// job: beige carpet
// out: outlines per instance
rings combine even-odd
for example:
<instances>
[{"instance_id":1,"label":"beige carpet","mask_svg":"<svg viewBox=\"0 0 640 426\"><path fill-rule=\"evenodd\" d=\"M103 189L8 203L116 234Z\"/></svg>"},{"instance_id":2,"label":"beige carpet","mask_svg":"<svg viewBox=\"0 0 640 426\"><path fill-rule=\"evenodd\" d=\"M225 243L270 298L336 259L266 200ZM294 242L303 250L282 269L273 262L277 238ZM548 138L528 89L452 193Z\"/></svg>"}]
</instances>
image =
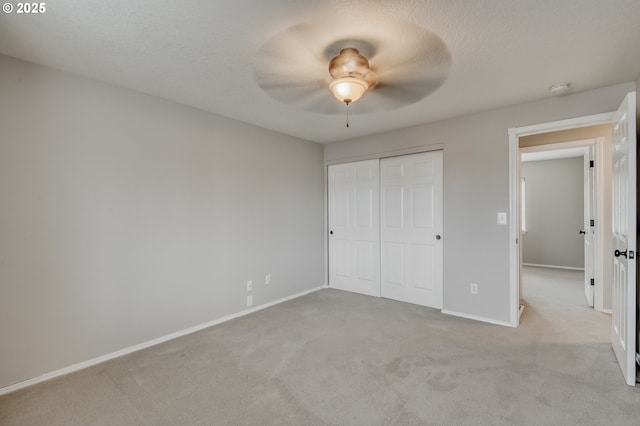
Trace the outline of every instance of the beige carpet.
<instances>
[{"instance_id":1,"label":"beige carpet","mask_svg":"<svg viewBox=\"0 0 640 426\"><path fill-rule=\"evenodd\" d=\"M135 425L308 424L561 425L640 425L640 388L626 387L609 343L609 317L588 308L583 301L580 273L526 268L523 292L527 306L519 330L447 316L432 309L332 290L324 290L206 330L71 375L0 397L0 425Z\"/></svg>"}]
</instances>

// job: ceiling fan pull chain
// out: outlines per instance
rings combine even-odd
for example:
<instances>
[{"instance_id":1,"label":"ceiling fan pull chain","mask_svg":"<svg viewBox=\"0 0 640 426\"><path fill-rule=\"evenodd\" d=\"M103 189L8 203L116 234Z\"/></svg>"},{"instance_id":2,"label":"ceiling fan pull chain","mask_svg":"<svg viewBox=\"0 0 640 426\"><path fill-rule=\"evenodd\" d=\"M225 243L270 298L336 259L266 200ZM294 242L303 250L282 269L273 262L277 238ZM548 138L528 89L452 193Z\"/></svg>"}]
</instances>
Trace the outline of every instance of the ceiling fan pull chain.
<instances>
[{"instance_id":1,"label":"ceiling fan pull chain","mask_svg":"<svg viewBox=\"0 0 640 426\"><path fill-rule=\"evenodd\" d=\"M350 127L349 122L349 104L351 103L345 102L346 104L346 127L348 128Z\"/></svg>"}]
</instances>

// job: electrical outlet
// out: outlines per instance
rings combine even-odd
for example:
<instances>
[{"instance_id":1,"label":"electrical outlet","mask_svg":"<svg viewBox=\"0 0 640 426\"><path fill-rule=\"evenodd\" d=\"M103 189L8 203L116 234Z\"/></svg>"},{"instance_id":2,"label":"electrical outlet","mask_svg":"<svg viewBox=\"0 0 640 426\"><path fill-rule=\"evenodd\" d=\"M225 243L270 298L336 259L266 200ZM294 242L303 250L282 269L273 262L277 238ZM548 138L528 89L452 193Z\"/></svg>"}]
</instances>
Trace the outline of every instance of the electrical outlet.
<instances>
[{"instance_id":1,"label":"electrical outlet","mask_svg":"<svg viewBox=\"0 0 640 426\"><path fill-rule=\"evenodd\" d=\"M475 295L478 294L478 284L476 283L471 283L470 286L470 293Z\"/></svg>"},{"instance_id":2,"label":"electrical outlet","mask_svg":"<svg viewBox=\"0 0 640 426\"><path fill-rule=\"evenodd\" d=\"M246 284L247 292L251 292L253 289L253 282L252 280L248 280Z\"/></svg>"},{"instance_id":3,"label":"electrical outlet","mask_svg":"<svg viewBox=\"0 0 640 426\"><path fill-rule=\"evenodd\" d=\"M247 307L249 307L253 305L253 295L247 295Z\"/></svg>"},{"instance_id":4,"label":"electrical outlet","mask_svg":"<svg viewBox=\"0 0 640 426\"><path fill-rule=\"evenodd\" d=\"M271 275L269 274L268 273L265 277L265 284L268 285L271 283Z\"/></svg>"}]
</instances>

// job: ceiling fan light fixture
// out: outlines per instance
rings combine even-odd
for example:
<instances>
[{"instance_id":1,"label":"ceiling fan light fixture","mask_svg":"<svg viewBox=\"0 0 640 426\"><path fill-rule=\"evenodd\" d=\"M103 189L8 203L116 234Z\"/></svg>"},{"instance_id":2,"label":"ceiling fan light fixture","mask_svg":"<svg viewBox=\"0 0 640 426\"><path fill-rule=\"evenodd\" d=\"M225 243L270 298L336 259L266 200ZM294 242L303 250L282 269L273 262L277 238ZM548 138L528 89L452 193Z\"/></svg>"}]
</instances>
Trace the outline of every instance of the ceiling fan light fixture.
<instances>
[{"instance_id":1,"label":"ceiling fan light fixture","mask_svg":"<svg viewBox=\"0 0 640 426\"><path fill-rule=\"evenodd\" d=\"M332 78L329 87L336 98L347 105L360 99L365 92L376 85L375 73L370 68L368 60L364 56L360 55L357 49L351 48L343 48L338 55L332 58L329 64L329 72Z\"/></svg>"},{"instance_id":2,"label":"ceiling fan light fixture","mask_svg":"<svg viewBox=\"0 0 640 426\"><path fill-rule=\"evenodd\" d=\"M369 84L363 79L352 77L342 77L332 81L329 86L334 96L340 101L348 105L349 104L355 102L361 98L364 93L368 90Z\"/></svg>"}]
</instances>

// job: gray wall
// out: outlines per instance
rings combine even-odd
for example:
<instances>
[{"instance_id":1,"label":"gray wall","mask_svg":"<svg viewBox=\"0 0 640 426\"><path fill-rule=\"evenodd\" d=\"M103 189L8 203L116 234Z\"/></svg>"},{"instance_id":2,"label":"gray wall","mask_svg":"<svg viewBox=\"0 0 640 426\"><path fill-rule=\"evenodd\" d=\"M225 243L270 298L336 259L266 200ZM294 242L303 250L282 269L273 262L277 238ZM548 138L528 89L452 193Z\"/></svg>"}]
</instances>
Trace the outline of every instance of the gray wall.
<instances>
[{"instance_id":1,"label":"gray wall","mask_svg":"<svg viewBox=\"0 0 640 426\"><path fill-rule=\"evenodd\" d=\"M128 91L76 78L0 56L0 387L5 386L222 317L246 309L246 280L254 279L254 306L324 285L323 146ZM272 284L264 285L264 274L272 273Z\"/></svg>"},{"instance_id":2,"label":"gray wall","mask_svg":"<svg viewBox=\"0 0 640 426\"><path fill-rule=\"evenodd\" d=\"M444 309L503 322L509 321L509 227L496 225L496 212L508 212L509 193L508 128L612 111L616 110L627 92L635 90L635 81L613 86L561 97L549 98L420 126L413 127L325 146L325 162L349 161L360 158L380 156L387 152L442 143L444 149ZM469 289L470 282L479 283L479 293L471 296Z\"/></svg>"},{"instance_id":3,"label":"gray wall","mask_svg":"<svg viewBox=\"0 0 640 426\"><path fill-rule=\"evenodd\" d=\"M525 203L527 234L522 236L523 250L523 263L578 268L584 268L584 237L577 232L583 228L584 216L584 159L580 157L539 161L522 162L521 175L525 178L526 192Z\"/></svg>"}]
</instances>

